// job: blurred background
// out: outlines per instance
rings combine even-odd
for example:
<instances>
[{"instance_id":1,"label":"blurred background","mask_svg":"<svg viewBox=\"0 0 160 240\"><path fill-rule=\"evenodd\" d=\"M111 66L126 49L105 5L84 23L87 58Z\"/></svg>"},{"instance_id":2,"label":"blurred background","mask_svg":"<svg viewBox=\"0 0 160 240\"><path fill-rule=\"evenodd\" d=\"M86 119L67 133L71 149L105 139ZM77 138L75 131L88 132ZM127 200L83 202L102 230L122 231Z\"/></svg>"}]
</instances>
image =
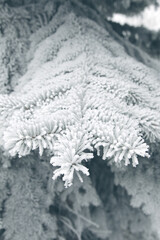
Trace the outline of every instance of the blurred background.
<instances>
[{"instance_id":1,"label":"blurred background","mask_svg":"<svg viewBox=\"0 0 160 240\"><path fill-rule=\"evenodd\" d=\"M132 43L148 53L152 57L160 60L160 0L109 0L101 1L96 0L95 3L96 7L101 13L105 14L107 20L111 24L113 29L122 37L128 40Z\"/></svg>"}]
</instances>

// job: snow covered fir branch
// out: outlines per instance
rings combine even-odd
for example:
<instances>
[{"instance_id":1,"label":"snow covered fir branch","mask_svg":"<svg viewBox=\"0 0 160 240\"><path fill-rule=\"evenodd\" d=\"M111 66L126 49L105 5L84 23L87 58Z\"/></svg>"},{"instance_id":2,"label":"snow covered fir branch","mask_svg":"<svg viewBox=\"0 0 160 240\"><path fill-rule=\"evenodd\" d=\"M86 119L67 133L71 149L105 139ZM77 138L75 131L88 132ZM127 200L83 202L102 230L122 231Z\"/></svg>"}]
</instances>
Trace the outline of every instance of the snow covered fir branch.
<instances>
[{"instance_id":1,"label":"snow covered fir branch","mask_svg":"<svg viewBox=\"0 0 160 240\"><path fill-rule=\"evenodd\" d=\"M16 7L1 3L0 14L0 66L0 138L0 217L2 221L2 235L4 240L29 240L31 235L33 240L44 239L48 240L83 239L132 240L136 239L149 240L156 240L160 239L159 225L160 221L160 211L154 212L154 203L159 208L160 191L148 197L150 192L147 188L159 189L160 185L154 176L158 176L160 145L160 74L158 70L159 63L151 58L147 63L142 51L131 45L130 55L126 51L126 45L118 42L117 37L104 18L93 7L75 0L42 0ZM33 211L34 217L25 234L23 232L26 224L32 216ZM23 202L22 217L14 201L21 205L21 198ZM134 58L131 53L135 51L139 55L140 61ZM126 217L125 223L120 223L123 212ZM140 226L144 225L143 229L137 228L136 219L140 222ZM19 230L22 219L26 217L21 230ZM120 198L122 209L117 207ZM117 191L118 198L113 194Z\"/></svg>"}]
</instances>

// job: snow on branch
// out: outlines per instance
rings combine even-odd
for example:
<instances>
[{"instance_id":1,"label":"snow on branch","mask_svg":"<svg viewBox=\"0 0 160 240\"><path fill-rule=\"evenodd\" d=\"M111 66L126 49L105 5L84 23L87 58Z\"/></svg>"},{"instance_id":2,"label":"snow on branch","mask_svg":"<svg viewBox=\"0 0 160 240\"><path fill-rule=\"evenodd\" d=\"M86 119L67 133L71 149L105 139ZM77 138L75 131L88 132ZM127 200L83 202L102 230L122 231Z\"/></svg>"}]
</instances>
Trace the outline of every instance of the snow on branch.
<instances>
[{"instance_id":1,"label":"snow on branch","mask_svg":"<svg viewBox=\"0 0 160 240\"><path fill-rule=\"evenodd\" d=\"M122 129L118 126L105 126L105 125L99 129L98 130L98 138L94 140L93 141L94 146L97 150L98 155L100 155L100 149L102 145L103 149L102 159L105 160L108 158L111 159L117 164L121 163L122 160L126 166L131 163L130 162L130 158L132 160L132 164L135 168L138 163L138 157L136 156L149 157L147 144L145 143L141 136L138 136L136 131L132 130L132 132L128 132L125 128Z\"/></svg>"},{"instance_id":2,"label":"snow on branch","mask_svg":"<svg viewBox=\"0 0 160 240\"><path fill-rule=\"evenodd\" d=\"M39 149L39 154L42 155L45 148L52 150L53 148L54 142L58 133L64 128L64 124L61 122L57 122L53 120L48 121L37 124L39 123L31 124L22 124L17 128L9 128L4 135L5 147L9 152L12 156L14 156L18 153L19 157L27 155L31 152L31 150Z\"/></svg>"},{"instance_id":3,"label":"snow on branch","mask_svg":"<svg viewBox=\"0 0 160 240\"><path fill-rule=\"evenodd\" d=\"M46 149L52 155L51 164L59 167L54 173L54 179L63 174L66 187L72 184L74 172L76 171L81 181L80 170L88 176L88 169L81 164L83 160L91 159L94 151L109 163L128 165L131 161L134 168L138 163L138 157L149 157L149 148L147 144L160 142L159 91L159 77L157 71L146 66L127 55L123 47L114 39L98 16L93 12L96 22L85 16L85 8L81 7L81 14L74 10L74 6L69 1L60 5L56 12L52 9L55 15L46 25L40 27L31 34L30 39L31 43L28 49L26 60L26 71L13 85L13 93L0 95L0 121L1 125L0 134L2 138L1 145L13 156L25 156L38 149L41 156Z\"/></svg>"},{"instance_id":4,"label":"snow on branch","mask_svg":"<svg viewBox=\"0 0 160 240\"><path fill-rule=\"evenodd\" d=\"M58 143L56 143L54 147L55 155L51 159L50 163L54 166L59 167L59 168L54 171L54 174L53 179L55 180L58 176L63 175L63 178L62 178L65 183L65 187L71 186L72 184L74 172L76 172L77 175L80 181L83 182L83 180L79 172L80 171L84 174L89 175L88 168L87 168L81 164L83 160L87 160L93 158L93 154L87 151L92 151L93 149L91 146L91 142L89 136L83 132L79 129L71 129L67 130L65 134L59 136L58 139Z\"/></svg>"}]
</instances>

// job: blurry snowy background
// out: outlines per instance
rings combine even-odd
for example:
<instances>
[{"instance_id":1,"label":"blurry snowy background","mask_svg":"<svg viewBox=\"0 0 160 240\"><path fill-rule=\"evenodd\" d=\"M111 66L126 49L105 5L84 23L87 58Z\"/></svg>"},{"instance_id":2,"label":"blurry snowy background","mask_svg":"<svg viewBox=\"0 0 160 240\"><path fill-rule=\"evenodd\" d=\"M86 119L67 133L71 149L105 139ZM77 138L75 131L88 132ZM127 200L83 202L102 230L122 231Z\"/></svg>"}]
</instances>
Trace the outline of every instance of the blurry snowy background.
<instances>
[{"instance_id":1,"label":"blurry snowy background","mask_svg":"<svg viewBox=\"0 0 160 240\"><path fill-rule=\"evenodd\" d=\"M160 0L158 2L158 6L150 5L150 6L145 8L142 12L136 15L132 16L127 16L123 14L115 13L114 13L112 18L109 18L114 22L116 22L121 24L122 25L127 24L131 26L138 27L144 27L150 30L157 31L159 31L160 29Z\"/></svg>"},{"instance_id":2,"label":"blurry snowy background","mask_svg":"<svg viewBox=\"0 0 160 240\"><path fill-rule=\"evenodd\" d=\"M145 7L143 11L139 12L139 7L135 10L130 12L129 10L127 13L127 9L131 8L131 1L127 0L129 1L119 1L119 5L117 5L118 12L114 12L112 16L108 16L107 18L110 22L111 23L114 30L122 37L128 40L141 48L154 58L158 58L159 61L160 57L160 0L157 0L155 3ZM135 1L135 6L137 2L137 6L141 1L139 0ZM123 9L123 13L119 13ZM124 10L125 8L126 10L125 12ZM124 9L122 8L123 5ZM152 1L147 1L150 2Z\"/></svg>"}]
</instances>

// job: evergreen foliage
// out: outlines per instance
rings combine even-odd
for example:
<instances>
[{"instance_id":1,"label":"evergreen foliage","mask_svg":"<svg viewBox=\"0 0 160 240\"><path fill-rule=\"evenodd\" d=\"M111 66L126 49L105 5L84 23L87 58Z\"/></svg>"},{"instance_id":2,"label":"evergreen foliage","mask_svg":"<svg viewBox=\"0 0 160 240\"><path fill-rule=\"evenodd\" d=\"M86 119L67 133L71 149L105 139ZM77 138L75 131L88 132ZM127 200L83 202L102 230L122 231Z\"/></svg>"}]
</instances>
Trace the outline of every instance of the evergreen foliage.
<instances>
[{"instance_id":1,"label":"evergreen foliage","mask_svg":"<svg viewBox=\"0 0 160 240\"><path fill-rule=\"evenodd\" d=\"M87 240L91 239L100 240L104 239L111 240L160 240L159 222L160 218L158 189L160 185L158 181L159 172L160 110L160 103L158 62L146 56L142 51L132 47L127 51L129 45L125 43L121 44L116 41L117 36L110 28L108 24L93 7L79 1L48 1L42 0L38 2L15 1L17 5L7 4L2 1L0 8L0 47L0 63L1 67L0 80L0 148L0 238L7 240L36 240L40 239L53 240ZM135 52L140 62L134 58Z\"/></svg>"}]
</instances>

